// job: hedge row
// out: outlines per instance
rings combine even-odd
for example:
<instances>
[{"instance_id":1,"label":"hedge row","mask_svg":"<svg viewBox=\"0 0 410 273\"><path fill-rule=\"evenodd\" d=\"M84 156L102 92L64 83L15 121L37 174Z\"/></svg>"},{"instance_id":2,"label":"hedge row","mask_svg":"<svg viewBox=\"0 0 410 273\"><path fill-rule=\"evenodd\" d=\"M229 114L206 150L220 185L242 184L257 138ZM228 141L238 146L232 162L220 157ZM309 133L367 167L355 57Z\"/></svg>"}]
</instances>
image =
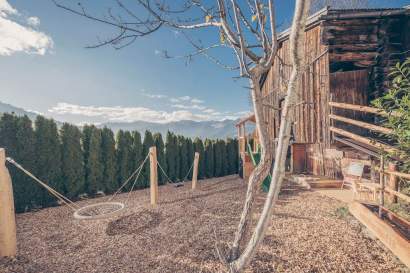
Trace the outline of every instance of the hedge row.
<instances>
[{"instance_id":1,"label":"hedge row","mask_svg":"<svg viewBox=\"0 0 410 273\"><path fill-rule=\"evenodd\" d=\"M149 131L145 131L144 137L137 131L130 132L120 130L116 135L108 128L100 129L92 125L86 125L82 129L66 122L59 128L54 120L39 115L34 123L26 116L17 116L13 114L3 114L0 120L0 147L5 147L7 155L58 191L72 199L77 199L82 195L94 196L102 192L106 194L113 193L144 160L148 152L149 147L156 145L158 161L172 181L179 181L185 177L193 161L195 151L200 153L199 170L199 178L207 178L218 177L238 173L238 152L236 139L216 140L195 138L194 140L168 132L164 142L160 133L153 134ZM45 207L55 205L56 201L49 193L35 183L27 176L12 166L7 166L12 176L16 211L20 212L29 210L36 207ZM147 161L137 182L134 189L149 187L149 165ZM164 184L168 181L159 169L159 183ZM131 182L124 190L130 190ZM186 178L191 179L192 170Z\"/></svg>"}]
</instances>

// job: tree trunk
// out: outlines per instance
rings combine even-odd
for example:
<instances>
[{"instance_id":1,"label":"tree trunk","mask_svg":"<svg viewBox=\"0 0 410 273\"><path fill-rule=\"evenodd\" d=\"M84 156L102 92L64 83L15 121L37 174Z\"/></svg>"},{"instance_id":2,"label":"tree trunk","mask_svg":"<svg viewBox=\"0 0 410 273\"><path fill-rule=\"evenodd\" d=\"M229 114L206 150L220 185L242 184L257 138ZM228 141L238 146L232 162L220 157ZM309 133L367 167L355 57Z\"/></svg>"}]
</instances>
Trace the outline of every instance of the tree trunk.
<instances>
[{"instance_id":1,"label":"tree trunk","mask_svg":"<svg viewBox=\"0 0 410 273\"><path fill-rule=\"evenodd\" d=\"M267 197L262 212L252 236L245 249L239 258L228 265L231 273L241 273L249 263L255 254L258 247L262 241L269 225L274 206L278 198L281 185L283 181L285 169L285 163L289 144L290 132L293 116L293 107L296 101L296 94L298 81L301 73L301 60L303 56L303 51L304 31L306 19L310 5L310 0L296 0L295 12L290 35L290 50L292 63L293 67L289 82L281 119L280 129L278 137L278 143L276 151L274 168L272 174L272 179Z\"/></svg>"},{"instance_id":2,"label":"tree trunk","mask_svg":"<svg viewBox=\"0 0 410 273\"><path fill-rule=\"evenodd\" d=\"M252 99L256 122L261 148L261 157L259 163L252 172L249 178L245 203L243 209L238 227L233 244L232 245L229 260L231 261L236 260L239 256L239 246L245 234L247 224L251 215L251 211L257 186L266 178L270 171L273 159L273 140L269 137L267 125L264 119L263 112L262 93L260 86L260 76L250 78L250 80Z\"/></svg>"}]
</instances>

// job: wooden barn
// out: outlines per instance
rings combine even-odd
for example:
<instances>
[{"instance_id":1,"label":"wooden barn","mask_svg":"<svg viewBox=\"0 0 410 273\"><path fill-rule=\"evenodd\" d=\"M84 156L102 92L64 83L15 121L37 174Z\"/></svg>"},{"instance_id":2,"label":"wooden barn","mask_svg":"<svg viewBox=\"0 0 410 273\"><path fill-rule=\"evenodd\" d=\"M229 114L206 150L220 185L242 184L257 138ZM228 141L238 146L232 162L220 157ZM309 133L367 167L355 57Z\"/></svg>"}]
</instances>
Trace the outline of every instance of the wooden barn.
<instances>
[{"instance_id":1,"label":"wooden barn","mask_svg":"<svg viewBox=\"0 0 410 273\"><path fill-rule=\"evenodd\" d=\"M292 142L289 162L290 170L294 173L302 173L333 178L341 178L342 159L354 158L369 161L375 159L382 144L371 140L381 128L375 125L377 118L373 108L360 106L370 106L370 101L384 92L388 86L388 75L390 68L410 54L410 7L393 9L374 9L342 10L324 9L309 17L304 48L305 54L305 69L298 90L298 103L294 110L295 114L292 130ZM272 139L276 139L279 129L281 109L291 68L289 64L289 31L285 31L279 35L280 47L278 55L271 69L263 79L264 107L265 118L269 125L269 132ZM237 124L241 155L244 167L244 176L248 177L253 165L247 153L247 140L257 135L248 136L244 127L247 122L254 122L254 118L250 116L243 119ZM254 143L252 149L256 152L257 147Z\"/></svg>"}]
</instances>

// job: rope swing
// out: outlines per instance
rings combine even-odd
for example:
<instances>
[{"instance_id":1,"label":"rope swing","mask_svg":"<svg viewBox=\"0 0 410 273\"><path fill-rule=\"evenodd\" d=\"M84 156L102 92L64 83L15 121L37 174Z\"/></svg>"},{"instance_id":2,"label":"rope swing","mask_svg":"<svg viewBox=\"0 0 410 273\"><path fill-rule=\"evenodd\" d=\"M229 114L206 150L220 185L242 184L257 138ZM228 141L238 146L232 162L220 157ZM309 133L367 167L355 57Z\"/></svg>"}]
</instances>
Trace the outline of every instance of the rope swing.
<instances>
[{"instance_id":1,"label":"rope swing","mask_svg":"<svg viewBox=\"0 0 410 273\"><path fill-rule=\"evenodd\" d=\"M38 178L15 161L11 158L7 156L6 160L24 173L31 178L41 186L47 190L48 192L59 200L65 205L74 211L74 218L82 220L100 219L108 217L124 209L130 197L131 192L134 188L142 171L144 165L149 157L149 153L143 161L136 170L132 173L112 196L108 200L108 202L102 202L84 206L82 208L68 198L54 189ZM126 199L124 203L112 201L117 195L134 177L134 181L129 191Z\"/></svg>"},{"instance_id":2,"label":"rope swing","mask_svg":"<svg viewBox=\"0 0 410 273\"><path fill-rule=\"evenodd\" d=\"M194 167L193 176L192 189L195 189L198 170L199 153L195 153L195 157L188 171L182 180L178 182L172 181L161 165L157 160L156 155L156 147L153 146L142 162L121 185L113 195L105 202L100 202L80 207L80 206L65 196L54 189L46 183L41 180L10 157L5 160L13 165L35 181L63 204L70 208L74 212L73 215L75 219L85 220L100 219L114 215L125 208L137 183L146 162L150 157L150 180L151 202L152 205L156 205L158 198L158 175L157 166L159 168L167 179L168 183L172 184L176 187L184 186L184 183L193 169ZM133 181L124 202L114 202L113 199L132 181Z\"/></svg>"},{"instance_id":3,"label":"rope swing","mask_svg":"<svg viewBox=\"0 0 410 273\"><path fill-rule=\"evenodd\" d=\"M171 184L174 184L175 187L179 187L184 186L184 183L187 178L189 175L194 165L194 161L193 161L188 171L184 177L180 182L176 182L169 178L169 177L166 173L163 168L158 161L157 164L160 169L166 178L167 178L167 182Z\"/></svg>"}]
</instances>

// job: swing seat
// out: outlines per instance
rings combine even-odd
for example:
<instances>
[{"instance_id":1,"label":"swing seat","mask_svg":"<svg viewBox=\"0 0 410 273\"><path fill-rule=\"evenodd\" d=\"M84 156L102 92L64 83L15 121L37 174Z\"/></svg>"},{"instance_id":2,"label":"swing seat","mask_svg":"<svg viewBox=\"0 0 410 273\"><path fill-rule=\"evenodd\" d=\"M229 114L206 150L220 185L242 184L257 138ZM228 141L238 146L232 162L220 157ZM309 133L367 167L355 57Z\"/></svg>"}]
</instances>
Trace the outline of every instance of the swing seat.
<instances>
[{"instance_id":1,"label":"swing seat","mask_svg":"<svg viewBox=\"0 0 410 273\"><path fill-rule=\"evenodd\" d=\"M103 202L101 203L93 204L82 207L79 209L75 211L73 215L75 219L84 220L90 220L101 219L106 218L115 214L124 209L125 205L123 203L117 202Z\"/></svg>"},{"instance_id":2,"label":"swing seat","mask_svg":"<svg viewBox=\"0 0 410 273\"><path fill-rule=\"evenodd\" d=\"M182 182L177 182L179 183L175 183L174 187L178 188L179 187L183 187L184 185L184 183Z\"/></svg>"}]
</instances>

